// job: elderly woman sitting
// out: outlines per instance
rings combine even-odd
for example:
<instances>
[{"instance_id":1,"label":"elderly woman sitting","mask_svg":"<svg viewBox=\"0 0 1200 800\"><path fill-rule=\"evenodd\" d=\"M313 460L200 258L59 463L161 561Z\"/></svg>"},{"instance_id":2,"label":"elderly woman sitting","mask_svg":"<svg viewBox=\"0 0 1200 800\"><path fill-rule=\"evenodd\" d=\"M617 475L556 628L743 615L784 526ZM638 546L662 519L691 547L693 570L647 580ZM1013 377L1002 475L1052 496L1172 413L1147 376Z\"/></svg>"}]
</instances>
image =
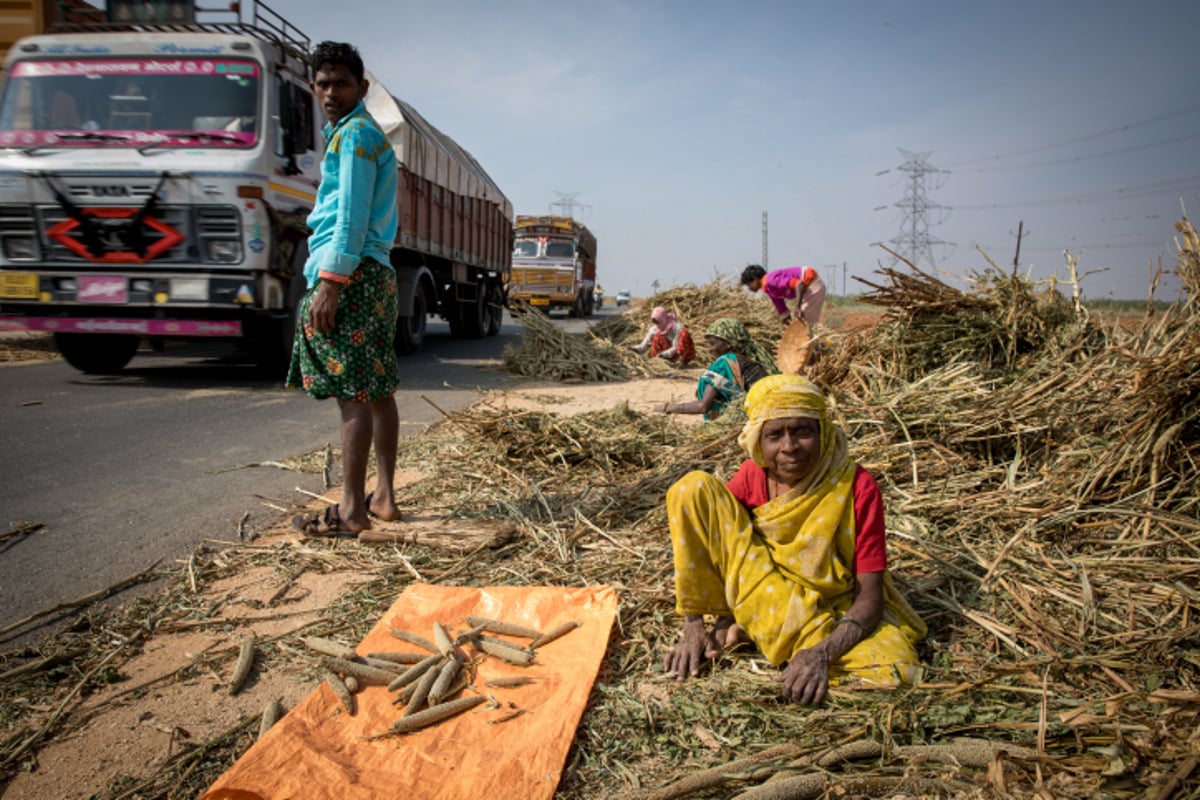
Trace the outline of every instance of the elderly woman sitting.
<instances>
[{"instance_id":1,"label":"elderly woman sitting","mask_svg":"<svg viewBox=\"0 0 1200 800\"><path fill-rule=\"evenodd\" d=\"M703 663L746 635L782 673L776 677L786 697L808 705L821 702L831 681L856 679L870 685L887 686L913 681L919 661L913 645L925 635L925 625L894 587L887 569L882 498L875 480L848 456L845 434L829 417L825 398L812 382L793 374L767 376L755 384L744 400L748 419L738 441L750 456L727 485L706 472L692 471L668 489L667 506L674 557L677 610L685 619L681 639L665 658L665 669L679 680L697 676ZM712 631L706 629L705 614L716 618Z\"/></svg>"}]
</instances>

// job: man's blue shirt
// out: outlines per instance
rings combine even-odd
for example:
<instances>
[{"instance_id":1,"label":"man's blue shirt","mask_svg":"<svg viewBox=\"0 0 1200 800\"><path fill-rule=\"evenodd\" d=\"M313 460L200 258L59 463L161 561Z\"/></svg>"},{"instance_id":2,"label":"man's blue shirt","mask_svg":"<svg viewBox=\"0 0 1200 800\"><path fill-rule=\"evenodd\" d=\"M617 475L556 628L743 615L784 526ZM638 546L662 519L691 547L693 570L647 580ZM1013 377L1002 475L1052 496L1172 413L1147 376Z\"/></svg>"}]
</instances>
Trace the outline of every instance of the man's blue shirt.
<instances>
[{"instance_id":1,"label":"man's blue shirt","mask_svg":"<svg viewBox=\"0 0 1200 800\"><path fill-rule=\"evenodd\" d=\"M361 258L370 257L390 267L389 255L395 240L398 220L397 201L397 163L390 143L361 100L354 109L336 123L327 123L322 131L326 144L321 170L322 174L315 205L307 220L312 232L308 242L310 254L305 266L305 276L310 289L323 276L342 281L355 271Z\"/></svg>"}]
</instances>

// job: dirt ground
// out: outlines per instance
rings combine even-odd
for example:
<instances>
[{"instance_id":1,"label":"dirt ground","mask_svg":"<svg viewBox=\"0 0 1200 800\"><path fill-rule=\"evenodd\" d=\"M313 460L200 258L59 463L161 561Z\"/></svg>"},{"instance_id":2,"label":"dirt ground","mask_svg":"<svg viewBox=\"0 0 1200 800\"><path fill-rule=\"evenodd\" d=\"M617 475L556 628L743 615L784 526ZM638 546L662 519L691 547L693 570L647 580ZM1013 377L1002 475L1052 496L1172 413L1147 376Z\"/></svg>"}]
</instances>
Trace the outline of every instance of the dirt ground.
<instances>
[{"instance_id":1,"label":"dirt ground","mask_svg":"<svg viewBox=\"0 0 1200 800\"><path fill-rule=\"evenodd\" d=\"M5 800L84 800L98 795L119 776L151 776L186 743L210 741L249 715L258 716L269 701L279 698L285 710L294 706L317 687L296 669L256 669L246 688L234 697L227 694L228 677L206 667L190 670L191 677L180 681L169 677L214 655L237 650L243 637L280 638L286 643L298 640L288 632L299 632L367 578L361 572L339 571L300 574L273 605L268 602L282 587L282 577L274 566L252 569L202 590L200 600L219 607L206 623L161 628L120 666L120 679L72 708L72 715L96 714L80 731L56 739L39 751L35 769L17 774L0 795ZM611 384L539 385L489 392L479 402L495 408L530 409L564 416L610 408L625 401L634 410L649 412L663 403L692 400L702 366L694 364L668 376ZM48 336L25 335L0 341L0 362L27 362L56 356ZM306 544L282 516L272 530L254 542L254 547L273 548L284 542L300 548ZM842 332L877 321L877 312L831 309L830 326ZM423 477L410 471L397 476L398 489ZM701 424L700 415L674 417L681 425ZM48 721L56 709L45 707L32 709ZM339 486L325 493L329 502L336 500ZM309 656L297 645L295 655L301 661ZM376 523L376 527L393 528L404 523ZM313 498L313 509L326 501Z\"/></svg>"},{"instance_id":2,"label":"dirt ground","mask_svg":"<svg viewBox=\"0 0 1200 800\"><path fill-rule=\"evenodd\" d=\"M219 605L218 610L202 624L167 626L139 647L131 646L138 654L120 666L119 679L77 705L67 703L72 715L97 714L80 731L56 739L38 752L36 769L18 773L0 795L5 799L83 800L96 796L120 776L152 776L183 744L208 741L233 727L246 715L258 716L270 700L278 698L286 710L292 708L316 687L295 669L257 669L245 689L234 697L227 693L228 676L204 667L191 670L191 677L183 680L167 678L218 653L236 651L246 635L261 639L281 637L284 644L295 642L300 631L366 578L361 572L339 571L300 574L273 605L267 601L282 587L282 576L274 566L249 570L202 590L199 602ZM619 383L540 386L488 393L479 402L498 408L529 409L567 416L627 402L634 410L649 411L657 404L692 399L700 367L692 366L675 376ZM272 549L284 541L301 548L306 542L281 518L273 529L252 546ZM398 489L423 477L411 472L398 475ZM39 719L49 721L56 709L30 706ZM698 416L676 416L680 424L700 424ZM294 653L301 662L309 657L298 645ZM331 502L336 499L338 486L325 493ZM376 523L376 527L390 528L404 523ZM323 503L314 498L314 509Z\"/></svg>"},{"instance_id":3,"label":"dirt ground","mask_svg":"<svg viewBox=\"0 0 1200 800\"><path fill-rule=\"evenodd\" d=\"M120 675L107 688L77 703L68 698L61 707L27 705L34 713L34 726L50 722L62 707L77 717L97 712L80 730L57 738L38 752L35 769L18 773L0 794L6 800L21 798L71 800L97 797L119 776L151 776L186 743L210 741L249 715L258 716L269 701L279 698L286 710L295 706L316 687L298 669L256 668L246 689L232 697L227 691L228 676L203 667L190 670L188 679L168 678L216 653L236 651L243 637L277 638L301 660L308 658L288 632L301 630L370 576L349 570L299 573L289 585L274 566L250 569L202 590L202 600L217 609L204 623L180 624L159 629L151 639L131 647L137 654L127 662L119 653ZM701 367L694 365L671 376L613 384L537 385L487 393L479 402L495 407L522 408L564 415L607 409L624 401L635 410L648 411L663 403L691 400ZM57 357L47 336L7 335L0 342L0 364ZM840 333L875 324L880 314L874 308L830 308L826 324ZM252 545L270 549L286 541L292 547L305 548L305 541L281 518L273 529ZM399 488L422 478L417 472L398 475ZM700 417L679 417L680 424L700 424ZM337 486L326 493L330 501L336 498ZM313 499L314 509L324 501Z\"/></svg>"}]
</instances>

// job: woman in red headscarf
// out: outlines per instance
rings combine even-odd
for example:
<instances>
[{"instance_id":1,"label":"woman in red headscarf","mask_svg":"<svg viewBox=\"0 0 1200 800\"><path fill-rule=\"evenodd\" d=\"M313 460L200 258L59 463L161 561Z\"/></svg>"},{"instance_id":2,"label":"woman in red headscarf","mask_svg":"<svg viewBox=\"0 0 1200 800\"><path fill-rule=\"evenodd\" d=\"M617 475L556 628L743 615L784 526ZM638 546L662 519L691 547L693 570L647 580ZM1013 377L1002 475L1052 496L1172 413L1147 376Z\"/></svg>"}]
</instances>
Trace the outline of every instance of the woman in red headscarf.
<instances>
[{"instance_id":1,"label":"woman in red headscarf","mask_svg":"<svg viewBox=\"0 0 1200 800\"><path fill-rule=\"evenodd\" d=\"M687 366L695 357L695 347L690 333L678 320L676 316L661 306L656 306L651 313L651 323L642 342L631 349L639 353L649 351L650 357L661 357L679 366Z\"/></svg>"}]
</instances>

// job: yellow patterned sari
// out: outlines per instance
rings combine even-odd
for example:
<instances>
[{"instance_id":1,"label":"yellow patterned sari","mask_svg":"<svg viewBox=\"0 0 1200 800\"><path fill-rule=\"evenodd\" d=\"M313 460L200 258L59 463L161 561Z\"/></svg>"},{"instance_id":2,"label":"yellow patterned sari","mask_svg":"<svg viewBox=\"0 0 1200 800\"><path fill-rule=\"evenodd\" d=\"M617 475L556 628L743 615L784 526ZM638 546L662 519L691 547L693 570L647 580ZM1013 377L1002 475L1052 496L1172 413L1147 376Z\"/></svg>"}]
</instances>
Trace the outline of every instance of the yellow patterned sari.
<instances>
[{"instance_id":1,"label":"yellow patterned sari","mask_svg":"<svg viewBox=\"0 0 1200 800\"><path fill-rule=\"evenodd\" d=\"M811 417L821 420L821 459L805 482L750 513L716 477L697 470L686 475L667 491L667 509L674 553L677 610L681 615L732 615L772 663L782 666L797 652L824 640L853 603L855 526L852 486L857 465L848 457L844 434L828 420L824 399L811 383L794 375L776 375L759 380L745 401L749 420L739 440L756 463L763 465L759 440L763 423L772 418ZM875 629L831 666L831 679L852 677L881 686L914 681L919 662L913 645L927 633L924 624L894 587L890 574L884 572L884 614Z\"/></svg>"}]
</instances>

